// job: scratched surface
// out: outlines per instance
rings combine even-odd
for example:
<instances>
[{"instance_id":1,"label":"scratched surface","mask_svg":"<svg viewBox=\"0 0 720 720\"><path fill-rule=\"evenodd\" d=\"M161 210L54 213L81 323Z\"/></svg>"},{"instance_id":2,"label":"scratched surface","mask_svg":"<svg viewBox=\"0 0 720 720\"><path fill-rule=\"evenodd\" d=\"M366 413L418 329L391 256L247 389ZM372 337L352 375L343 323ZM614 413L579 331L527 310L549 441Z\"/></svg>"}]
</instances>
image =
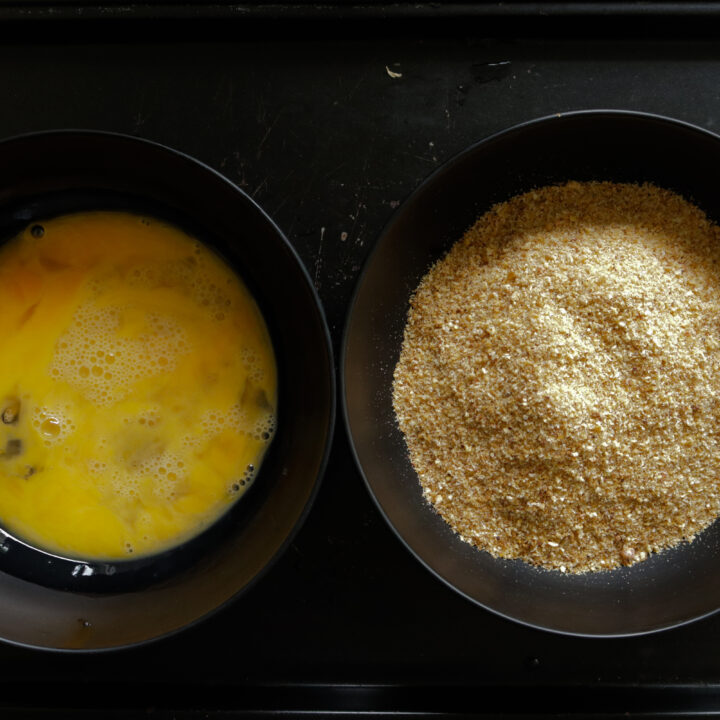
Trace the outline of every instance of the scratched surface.
<instances>
[{"instance_id":1,"label":"scratched surface","mask_svg":"<svg viewBox=\"0 0 720 720\"><path fill-rule=\"evenodd\" d=\"M449 34L386 32L377 37L303 25L303 32L222 34L217 42L207 28L198 39L127 32L122 42L77 32L36 38L30 33L0 46L0 136L59 127L91 128L129 133L170 145L208 163L245 189L272 215L298 251L322 297L337 352L349 299L364 259L395 208L435 167L471 143L515 123L551 113L594 107L636 109L666 114L713 129L720 118L720 46L709 41L569 39L465 38L462 27ZM421 569L389 531L372 504L352 462L342 426L338 425L331 461L315 507L292 547L259 585L237 603L190 631L147 647L112 655L65 657L0 646L0 704L37 705L36 688L44 688L53 707L123 702L154 708L172 707L195 688L210 708L218 697L242 706L243 688L264 683L459 683L469 686L634 684L638 682L717 683L720 679L720 617L656 636L618 641L592 641L552 636L501 620L460 598Z\"/></svg>"}]
</instances>

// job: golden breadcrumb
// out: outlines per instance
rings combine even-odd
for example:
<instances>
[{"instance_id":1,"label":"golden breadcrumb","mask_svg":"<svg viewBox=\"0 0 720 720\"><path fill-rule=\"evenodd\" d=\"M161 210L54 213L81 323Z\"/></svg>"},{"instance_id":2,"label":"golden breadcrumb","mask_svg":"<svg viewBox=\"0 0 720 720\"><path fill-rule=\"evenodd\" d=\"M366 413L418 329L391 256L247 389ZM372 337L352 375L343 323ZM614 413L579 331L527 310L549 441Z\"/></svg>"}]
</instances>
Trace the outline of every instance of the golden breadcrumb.
<instances>
[{"instance_id":1,"label":"golden breadcrumb","mask_svg":"<svg viewBox=\"0 0 720 720\"><path fill-rule=\"evenodd\" d=\"M562 572L596 571L634 563L696 535L720 514L720 230L697 208L673 192L650 185L572 182L530 192L492 207L424 277L411 300L401 355L394 374L393 405L426 498L463 539L499 557L516 558Z\"/></svg>"}]
</instances>

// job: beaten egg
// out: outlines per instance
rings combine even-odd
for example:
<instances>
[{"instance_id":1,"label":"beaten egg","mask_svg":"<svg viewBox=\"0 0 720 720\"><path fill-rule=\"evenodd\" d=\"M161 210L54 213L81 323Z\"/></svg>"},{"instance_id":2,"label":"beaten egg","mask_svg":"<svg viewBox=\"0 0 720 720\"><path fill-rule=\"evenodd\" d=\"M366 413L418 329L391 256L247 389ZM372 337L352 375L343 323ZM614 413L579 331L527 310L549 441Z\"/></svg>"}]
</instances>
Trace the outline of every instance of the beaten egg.
<instances>
[{"instance_id":1,"label":"beaten egg","mask_svg":"<svg viewBox=\"0 0 720 720\"><path fill-rule=\"evenodd\" d=\"M256 302L240 278L211 250L173 225L152 217L110 211L71 214L32 224L0 250L0 526L25 542L58 554L85 559L120 559L154 554L188 540L218 519L252 482L275 431L277 404L277 371L269 332Z\"/></svg>"}]
</instances>

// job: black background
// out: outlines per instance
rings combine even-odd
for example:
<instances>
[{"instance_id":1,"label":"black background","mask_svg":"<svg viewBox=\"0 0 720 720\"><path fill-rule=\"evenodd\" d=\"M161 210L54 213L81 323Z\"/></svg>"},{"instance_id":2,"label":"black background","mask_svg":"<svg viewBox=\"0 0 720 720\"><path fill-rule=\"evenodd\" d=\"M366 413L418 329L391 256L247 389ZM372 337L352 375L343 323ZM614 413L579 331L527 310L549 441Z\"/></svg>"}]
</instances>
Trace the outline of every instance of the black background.
<instances>
[{"instance_id":1,"label":"black background","mask_svg":"<svg viewBox=\"0 0 720 720\"><path fill-rule=\"evenodd\" d=\"M712 3L692 16L616 16L597 5L589 11L538 13L539 2L526 12L465 12L454 18L428 6L383 12L333 15L333 8L253 17L251 8L237 17L225 7L208 21L200 9L166 12L175 17L154 21L152 9L109 11L105 21L101 9L63 11L46 6L33 15L26 6L4 7L0 15L0 138L42 129L79 128L119 131L164 143L204 161L246 190L275 219L299 253L323 300L337 356L350 297L365 257L394 209L434 168L471 143L514 124L544 115L585 108L620 108L661 113L715 130L720 122L720 41ZM101 655L51 654L0 645L0 707L28 717L50 708L60 716L123 714L157 717L292 715L295 711L440 713L658 713L720 710L720 616L653 636L619 640L589 640L551 635L500 619L455 595L414 561L381 519L350 456L344 428L339 419L330 462L315 507L290 548L264 579L237 603L181 634L142 648Z\"/></svg>"}]
</instances>

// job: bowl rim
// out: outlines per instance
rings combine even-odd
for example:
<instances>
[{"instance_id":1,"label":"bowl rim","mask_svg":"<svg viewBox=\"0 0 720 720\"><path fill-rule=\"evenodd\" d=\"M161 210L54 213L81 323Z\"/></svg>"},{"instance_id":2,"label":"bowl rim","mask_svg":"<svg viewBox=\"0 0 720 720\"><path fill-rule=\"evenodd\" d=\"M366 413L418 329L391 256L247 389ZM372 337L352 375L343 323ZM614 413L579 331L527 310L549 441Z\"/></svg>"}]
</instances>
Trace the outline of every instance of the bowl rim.
<instances>
[{"instance_id":1,"label":"bowl rim","mask_svg":"<svg viewBox=\"0 0 720 720\"><path fill-rule=\"evenodd\" d=\"M286 537L273 554L247 583L219 604L189 621L165 632L130 643L97 647L52 647L0 637L1 642L18 647L60 654L103 654L142 647L165 639L190 629L220 612L254 587L280 559L305 523L319 491L326 471L334 440L337 415L337 378L332 340L324 308L318 292L305 265L294 246L276 223L254 198L226 176L203 161L163 143L130 134L111 131L68 127L20 133L0 139L0 148L7 144L45 138L70 136L104 138L149 147L156 151L173 156L199 169L241 196L269 227L278 238L297 267L310 295L312 305L316 312L324 342L322 348L328 362L327 388L329 404L327 422L321 458L311 491L301 511Z\"/></svg>"},{"instance_id":2,"label":"bowl rim","mask_svg":"<svg viewBox=\"0 0 720 720\"><path fill-rule=\"evenodd\" d=\"M427 188L473 153L498 140L507 138L526 129L566 119L579 118L629 118L672 126L702 135L716 142L720 142L720 134L686 121L655 113L634 110L603 108L590 108L544 115L509 126L484 137L472 143L442 162L413 189L393 212L374 241L372 248L365 259L355 285L346 314L339 356L339 373L341 412L344 428L353 459L372 501L387 525L405 548L420 564L447 587L471 603L505 620L530 628L563 636L596 639L627 638L654 634L677 628L697 622L720 612L720 606L699 615L643 630L611 633L575 631L550 627L519 618L482 602L457 587L444 577L421 556L400 533L381 504L363 467L352 430L348 407L346 367L348 356L349 335L358 298L376 254L402 211L410 202L425 192Z\"/></svg>"}]
</instances>

